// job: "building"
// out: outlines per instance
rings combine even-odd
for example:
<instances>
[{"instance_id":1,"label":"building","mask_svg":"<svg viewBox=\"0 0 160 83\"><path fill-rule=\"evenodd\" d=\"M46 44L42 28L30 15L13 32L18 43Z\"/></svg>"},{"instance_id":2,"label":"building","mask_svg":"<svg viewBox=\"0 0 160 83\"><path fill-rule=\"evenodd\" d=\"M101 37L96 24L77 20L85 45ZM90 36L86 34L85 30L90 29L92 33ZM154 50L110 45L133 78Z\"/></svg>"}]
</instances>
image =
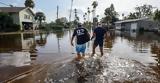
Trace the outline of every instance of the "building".
<instances>
[{"instance_id":1,"label":"building","mask_svg":"<svg viewBox=\"0 0 160 83\"><path fill-rule=\"evenodd\" d=\"M30 8L26 7L0 7L0 12L9 13L9 14L13 19L14 24L16 24L20 25L20 30L25 30L34 29L36 26L36 22L34 18L35 14L34 13Z\"/></svg>"},{"instance_id":2,"label":"building","mask_svg":"<svg viewBox=\"0 0 160 83\"><path fill-rule=\"evenodd\" d=\"M158 29L157 24L157 23L153 21L148 18L142 18L138 19L134 19L119 21L115 22L115 25L117 30L132 31L137 31L141 29L146 30L147 30L151 31L156 30Z\"/></svg>"}]
</instances>

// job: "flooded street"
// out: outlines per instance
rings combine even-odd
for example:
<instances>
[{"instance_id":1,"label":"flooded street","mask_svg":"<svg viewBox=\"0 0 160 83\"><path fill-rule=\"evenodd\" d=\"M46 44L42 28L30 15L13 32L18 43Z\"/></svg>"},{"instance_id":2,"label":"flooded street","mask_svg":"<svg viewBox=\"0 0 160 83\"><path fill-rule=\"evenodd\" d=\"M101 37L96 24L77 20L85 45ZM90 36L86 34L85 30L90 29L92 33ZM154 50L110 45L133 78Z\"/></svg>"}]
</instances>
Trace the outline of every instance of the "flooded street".
<instances>
[{"instance_id":1,"label":"flooded street","mask_svg":"<svg viewBox=\"0 0 160 83\"><path fill-rule=\"evenodd\" d=\"M104 42L104 57L99 57L100 53L98 47L96 50L96 54L92 57L90 56L92 48L93 41L90 41L87 45L87 47L85 60L79 61L81 62L74 61L76 54L74 47L70 46L70 41L71 35L67 29L63 31L57 31L45 33L41 33L37 32L32 34L27 34L23 33L19 34L0 35L0 82L24 83L140 83L138 82L145 83L158 83L160 80L160 37L154 33L148 32L140 33L132 32L134 33L114 31L110 31L110 35L106 36L106 40Z\"/></svg>"}]
</instances>

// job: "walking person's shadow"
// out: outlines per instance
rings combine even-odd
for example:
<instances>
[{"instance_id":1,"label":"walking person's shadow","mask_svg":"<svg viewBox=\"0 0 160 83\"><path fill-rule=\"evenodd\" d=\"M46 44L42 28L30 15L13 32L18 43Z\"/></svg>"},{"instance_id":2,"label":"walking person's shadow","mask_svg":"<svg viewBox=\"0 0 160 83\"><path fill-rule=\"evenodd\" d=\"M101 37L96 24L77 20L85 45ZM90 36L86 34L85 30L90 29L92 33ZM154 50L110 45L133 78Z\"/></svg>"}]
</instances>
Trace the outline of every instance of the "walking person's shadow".
<instances>
[{"instance_id":1,"label":"walking person's shadow","mask_svg":"<svg viewBox=\"0 0 160 83\"><path fill-rule=\"evenodd\" d=\"M76 69L77 79L77 83L84 83L88 80L86 80L87 75L87 71L86 71L84 66L84 62L82 62L78 61L80 62L75 62Z\"/></svg>"},{"instance_id":2,"label":"walking person's shadow","mask_svg":"<svg viewBox=\"0 0 160 83\"><path fill-rule=\"evenodd\" d=\"M83 61L75 62L75 66L76 68L75 72L77 76L76 75L77 81L77 83L85 83L89 82L90 83L91 80L93 83L97 81L94 79L96 75L101 74L103 70L103 67L100 59L94 59L91 57L87 59Z\"/></svg>"}]
</instances>

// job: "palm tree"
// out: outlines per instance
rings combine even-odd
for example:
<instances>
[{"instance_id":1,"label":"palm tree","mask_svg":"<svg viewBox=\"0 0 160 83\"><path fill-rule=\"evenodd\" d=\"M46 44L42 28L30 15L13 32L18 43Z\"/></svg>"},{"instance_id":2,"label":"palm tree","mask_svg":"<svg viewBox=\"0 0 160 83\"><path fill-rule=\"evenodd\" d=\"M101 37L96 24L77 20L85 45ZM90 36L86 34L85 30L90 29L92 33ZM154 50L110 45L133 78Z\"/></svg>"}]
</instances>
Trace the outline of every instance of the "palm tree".
<instances>
[{"instance_id":1,"label":"palm tree","mask_svg":"<svg viewBox=\"0 0 160 83\"><path fill-rule=\"evenodd\" d=\"M158 21L159 23L160 21L160 10L157 9L155 12L154 20Z\"/></svg>"},{"instance_id":2,"label":"palm tree","mask_svg":"<svg viewBox=\"0 0 160 83\"><path fill-rule=\"evenodd\" d=\"M79 17L77 15L77 9L76 8L74 9L75 17L74 23L76 26L79 20Z\"/></svg>"},{"instance_id":3,"label":"palm tree","mask_svg":"<svg viewBox=\"0 0 160 83\"><path fill-rule=\"evenodd\" d=\"M35 6L35 4L33 0L26 0L24 4L25 4L25 8L26 7L34 8Z\"/></svg>"},{"instance_id":4,"label":"palm tree","mask_svg":"<svg viewBox=\"0 0 160 83\"><path fill-rule=\"evenodd\" d=\"M89 7L87 8L88 12L87 10L88 16L88 23L90 20L90 8Z\"/></svg>"},{"instance_id":5,"label":"palm tree","mask_svg":"<svg viewBox=\"0 0 160 83\"><path fill-rule=\"evenodd\" d=\"M85 23L86 20L86 15L84 13L83 17Z\"/></svg>"},{"instance_id":6,"label":"palm tree","mask_svg":"<svg viewBox=\"0 0 160 83\"><path fill-rule=\"evenodd\" d=\"M95 18L97 17L95 17L96 13L96 7L98 6L98 2L97 1L93 1L92 5L93 7L92 13L93 15L93 30L96 26Z\"/></svg>"},{"instance_id":7,"label":"palm tree","mask_svg":"<svg viewBox=\"0 0 160 83\"><path fill-rule=\"evenodd\" d=\"M75 15L75 19L77 16L77 9L75 7L74 11Z\"/></svg>"},{"instance_id":8,"label":"palm tree","mask_svg":"<svg viewBox=\"0 0 160 83\"><path fill-rule=\"evenodd\" d=\"M44 22L46 18L44 13L42 12L37 12L35 15L35 20L39 21L39 26L40 28L43 20Z\"/></svg>"},{"instance_id":9,"label":"palm tree","mask_svg":"<svg viewBox=\"0 0 160 83\"><path fill-rule=\"evenodd\" d=\"M123 12L122 14L122 20L123 18L123 21L125 16Z\"/></svg>"},{"instance_id":10,"label":"palm tree","mask_svg":"<svg viewBox=\"0 0 160 83\"><path fill-rule=\"evenodd\" d=\"M86 20L87 12L86 14L86 12L84 13L85 17L85 22Z\"/></svg>"},{"instance_id":11,"label":"palm tree","mask_svg":"<svg viewBox=\"0 0 160 83\"><path fill-rule=\"evenodd\" d=\"M99 15L98 15L96 17L99 21Z\"/></svg>"},{"instance_id":12,"label":"palm tree","mask_svg":"<svg viewBox=\"0 0 160 83\"><path fill-rule=\"evenodd\" d=\"M93 11L94 9L93 14L93 19L95 17L96 13L96 7L98 6L98 2L97 1L93 1L92 5L93 7Z\"/></svg>"},{"instance_id":13,"label":"palm tree","mask_svg":"<svg viewBox=\"0 0 160 83\"><path fill-rule=\"evenodd\" d=\"M92 18L94 18L95 14L94 15L95 10L94 9L90 12L92 12Z\"/></svg>"},{"instance_id":14,"label":"palm tree","mask_svg":"<svg viewBox=\"0 0 160 83\"><path fill-rule=\"evenodd\" d=\"M75 7L74 11L75 15L75 20L78 21L79 19L77 15L77 9Z\"/></svg>"}]
</instances>

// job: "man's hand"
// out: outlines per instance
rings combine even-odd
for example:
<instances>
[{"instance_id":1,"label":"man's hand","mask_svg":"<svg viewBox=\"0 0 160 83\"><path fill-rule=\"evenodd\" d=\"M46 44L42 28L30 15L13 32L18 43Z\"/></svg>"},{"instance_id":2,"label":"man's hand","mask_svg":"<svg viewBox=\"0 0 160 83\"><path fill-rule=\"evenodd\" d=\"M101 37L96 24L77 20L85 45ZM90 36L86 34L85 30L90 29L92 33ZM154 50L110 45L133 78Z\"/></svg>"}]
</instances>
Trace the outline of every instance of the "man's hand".
<instances>
[{"instance_id":1,"label":"man's hand","mask_svg":"<svg viewBox=\"0 0 160 83\"><path fill-rule=\"evenodd\" d=\"M90 40L91 40L95 37L93 35Z\"/></svg>"},{"instance_id":2,"label":"man's hand","mask_svg":"<svg viewBox=\"0 0 160 83\"><path fill-rule=\"evenodd\" d=\"M96 34L94 32L91 38L91 41L94 37L95 39Z\"/></svg>"},{"instance_id":3,"label":"man's hand","mask_svg":"<svg viewBox=\"0 0 160 83\"><path fill-rule=\"evenodd\" d=\"M74 46L73 42L71 42L71 45Z\"/></svg>"}]
</instances>

